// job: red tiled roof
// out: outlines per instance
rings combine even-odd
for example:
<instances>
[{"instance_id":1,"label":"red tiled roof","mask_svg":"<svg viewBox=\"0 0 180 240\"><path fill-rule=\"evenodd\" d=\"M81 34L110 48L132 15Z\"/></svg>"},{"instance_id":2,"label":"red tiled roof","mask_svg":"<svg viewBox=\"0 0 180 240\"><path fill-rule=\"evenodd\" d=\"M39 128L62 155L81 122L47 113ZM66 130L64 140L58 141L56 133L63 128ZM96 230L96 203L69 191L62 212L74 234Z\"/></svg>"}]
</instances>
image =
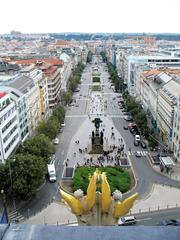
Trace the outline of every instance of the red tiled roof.
<instances>
[{"instance_id":1,"label":"red tiled roof","mask_svg":"<svg viewBox=\"0 0 180 240\"><path fill-rule=\"evenodd\" d=\"M2 98L8 93L5 92L0 92L0 98Z\"/></svg>"},{"instance_id":2,"label":"red tiled roof","mask_svg":"<svg viewBox=\"0 0 180 240\"><path fill-rule=\"evenodd\" d=\"M52 65L63 65L63 61L62 61L57 58L45 58L41 59L37 58L32 58L34 59L30 59L16 60L17 65L18 64L27 65L31 65L31 64L39 62L46 62L51 64Z\"/></svg>"},{"instance_id":3,"label":"red tiled roof","mask_svg":"<svg viewBox=\"0 0 180 240\"><path fill-rule=\"evenodd\" d=\"M57 40L57 43L56 41L55 45L64 46L71 45L71 42L63 40Z\"/></svg>"}]
</instances>

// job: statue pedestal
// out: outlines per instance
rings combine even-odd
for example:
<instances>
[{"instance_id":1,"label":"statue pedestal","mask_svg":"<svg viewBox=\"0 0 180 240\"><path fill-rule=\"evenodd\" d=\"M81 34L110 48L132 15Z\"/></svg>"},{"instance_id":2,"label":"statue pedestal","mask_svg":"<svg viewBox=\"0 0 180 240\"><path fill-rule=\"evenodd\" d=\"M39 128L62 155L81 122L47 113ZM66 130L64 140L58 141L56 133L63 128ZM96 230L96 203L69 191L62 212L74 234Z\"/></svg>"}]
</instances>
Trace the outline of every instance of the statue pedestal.
<instances>
[{"instance_id":1,"label":"statue pedestal","mask_svg":"<svg viewBox=\"0 0 180 240\"><path fill-rule=\"evenodd\" d=\"M89 153L90 154L103 154L104 152L103 147L104 146L100 144L100 137L99 136L95 136L94 139L94 144L92 144L91 149Z\"/></svg>"}]
</instances>

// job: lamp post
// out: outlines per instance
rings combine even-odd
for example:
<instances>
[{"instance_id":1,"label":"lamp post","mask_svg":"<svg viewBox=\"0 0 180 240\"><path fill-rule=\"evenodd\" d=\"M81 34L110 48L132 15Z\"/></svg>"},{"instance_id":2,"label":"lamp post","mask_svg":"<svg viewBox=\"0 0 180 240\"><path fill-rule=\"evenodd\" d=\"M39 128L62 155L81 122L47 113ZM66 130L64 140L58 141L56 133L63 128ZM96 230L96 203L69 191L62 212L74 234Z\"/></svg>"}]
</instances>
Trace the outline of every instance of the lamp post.
<instances>
[{"instance_id":1,"label":"lamp post","mask_svg":"<svg viewBox=\"0 0 180 240\"><path fill-rule=\"evenodd\" d=\"M7 210L6 197L3 189L2 188L1 192L3 203L3 205L6 217L7 223L9 223L8 213Z\"/></svg>"},{"instance_id":2,"label":"lamp post","mask_svg":"<svg viewBox=\"0 0 180 240\"><path fill-rule=\"evenodd\" d=\"M9 161L9 165L8 163L9 167L10 180L11 184L11 191L13 200L13 204L14 210L16 209L16 205L14 195L13 187L12 174L11 165L11 161ZM13 159L12 162L15 162L16 159Z\"/></svg>"}]
</instances>

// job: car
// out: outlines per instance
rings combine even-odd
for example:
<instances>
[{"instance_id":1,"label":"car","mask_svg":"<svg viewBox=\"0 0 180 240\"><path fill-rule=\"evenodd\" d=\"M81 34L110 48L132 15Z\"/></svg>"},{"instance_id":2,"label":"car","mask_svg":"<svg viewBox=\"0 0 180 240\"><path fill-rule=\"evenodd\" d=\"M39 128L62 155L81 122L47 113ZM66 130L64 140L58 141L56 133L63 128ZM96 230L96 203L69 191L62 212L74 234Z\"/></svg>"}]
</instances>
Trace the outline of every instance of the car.
<instances>
[{"instance_id":1,"label":"car","mask_svg":"<svg viewBox=\"0 0 180 240\"><path fill-rule=\"evenodd\" d=\"M57 138L56 137L53 141L54 144L59 144L59 139Z\"/></svg>"},{"instance_id":2,"label":"car","mask_svg":"<svg viewBox=\"0 0 180 240\"><path fill-rule=\"evenodd\" d=\"M134 146L139 146L139 142L138 141L134 141Z\"/></svg>"},{"instance_id":3,"label":"car","mask_svg":"<svg viewBox=\"0 0 180 240\"><path fill-rule=\"evenodd\" d=\"M62 133L63 132L63 128L59 128L59 133Z\"/></svg>"},{"instance_id":4,"label":"car","mask_svg":"<svg viewBox=\"0 0 180 240\"><path fill-rule=\"evenodd\" d=\"M125 216L127 217L123 217L119 218L118 222L118 226L125 226L129 225L136 224L136 217L132 216Z\"/></svg>"},{"instance_id":5,"label":"car","mask_svg":"<svg viewBox=\"0 0 180 240\"><path fill-rule=\"evenodd\" d=\"M61 127L65 127L65 122L61 124Z\"/></svg>"},{"instance_id":6,"label":"car","mask_svg":"<svg viewBox=\"0 0 180 240\"><path fill-rule=\"evenodd\" d=\"M126 112L127 114L126 109L122 109L122 111L121 109L122 113L126 114Z\"/></svg>"},{"instance_id":7,"label":"car","mask_svg":"<svg viewBox=\"0 0 180 240\"><path fill-rule=\"evenodd\" d=\"M135 135L135 141L141 142L140 141L140 135Z\"/></svg>"},{"instance_id":8,"label":"car","mask_svg":"<svg viewBox=\"0 0 180 240\"><path fill-rule=\"evenodd\" d=\"M146 148L147 147L145 143L145 141L144 143L142 140L141 145L142 148Z\"/></svg>"},{"instance_id":9,"label":"car","mask_svg":"<svg viewBox=\"0 0 180 240\"><path fill-rule=\"evenodd\" d=\"M79 107L79 104L76 104L75 107Z\"/></svg>"},{"instance_id":10,"label":"car","mask_svg":"<svg viewBox=\"0 0 180 240\"><path fill-rule=\"evenodd\" d=\"M128 127L125 123L123 127L124 130L128 130Z\"/></svg>"},{"instance_id":11,"label":"car","mask_svg":"<svg viewBox=\"0 0 180 240\"><path fill-rule=\"evenodd\" d=\"M132 121L133 120L131 116L127 115L123 118L127 121Z\"/></svg>"},{"instance_id":12,"label":"car","mask_svg":"<svg viewBox=\"0 0 180 240\"><path fill-rule=\"evenodd\" d=\"M167 226L180 226L180 221L178 221L174 219L169 219L171 220L165 220L160 223L160 225Z\"/></svg>"},{"instance_id":13,"label":"car","mask_svg":"<svg viewBox=\"0 0 180 240\"><path fill-rule=\"evenodd\" d=\"M141 157L141 152L140 151L136 151L135 154L136 157Z\"/></svg>"}]
</instances>

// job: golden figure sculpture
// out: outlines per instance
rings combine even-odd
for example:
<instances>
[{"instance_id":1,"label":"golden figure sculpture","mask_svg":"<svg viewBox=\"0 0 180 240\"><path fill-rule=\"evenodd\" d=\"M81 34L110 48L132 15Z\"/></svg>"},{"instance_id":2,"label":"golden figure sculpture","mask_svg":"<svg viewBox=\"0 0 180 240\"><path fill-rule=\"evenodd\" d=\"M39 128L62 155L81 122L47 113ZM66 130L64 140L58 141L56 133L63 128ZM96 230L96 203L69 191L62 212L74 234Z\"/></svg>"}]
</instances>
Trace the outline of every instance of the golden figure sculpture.
<instances>
[{"instance_id":1,"label":"golden figure sculpture","mask_svg":"<svg viewBox=\"0 0 180 240\"><path fill-rule=\"evenodd\" d=\"M82 197L82 194L75 194L78 196L74 196L68 193L61 189L60 190L61 195L63 199L68 205L71 209L72 213L76 215L79 223L85 222L89 225L114 225L116 220L120 217L126 215L132 207L134 203L138 196L138 193L133 194L133 195L121 202L122 201L114 199L111 195L110 187L105 172L100 173L97 169L89 179L89 184L87 190L87 195Z\"/></svg>"}]
</instances>

